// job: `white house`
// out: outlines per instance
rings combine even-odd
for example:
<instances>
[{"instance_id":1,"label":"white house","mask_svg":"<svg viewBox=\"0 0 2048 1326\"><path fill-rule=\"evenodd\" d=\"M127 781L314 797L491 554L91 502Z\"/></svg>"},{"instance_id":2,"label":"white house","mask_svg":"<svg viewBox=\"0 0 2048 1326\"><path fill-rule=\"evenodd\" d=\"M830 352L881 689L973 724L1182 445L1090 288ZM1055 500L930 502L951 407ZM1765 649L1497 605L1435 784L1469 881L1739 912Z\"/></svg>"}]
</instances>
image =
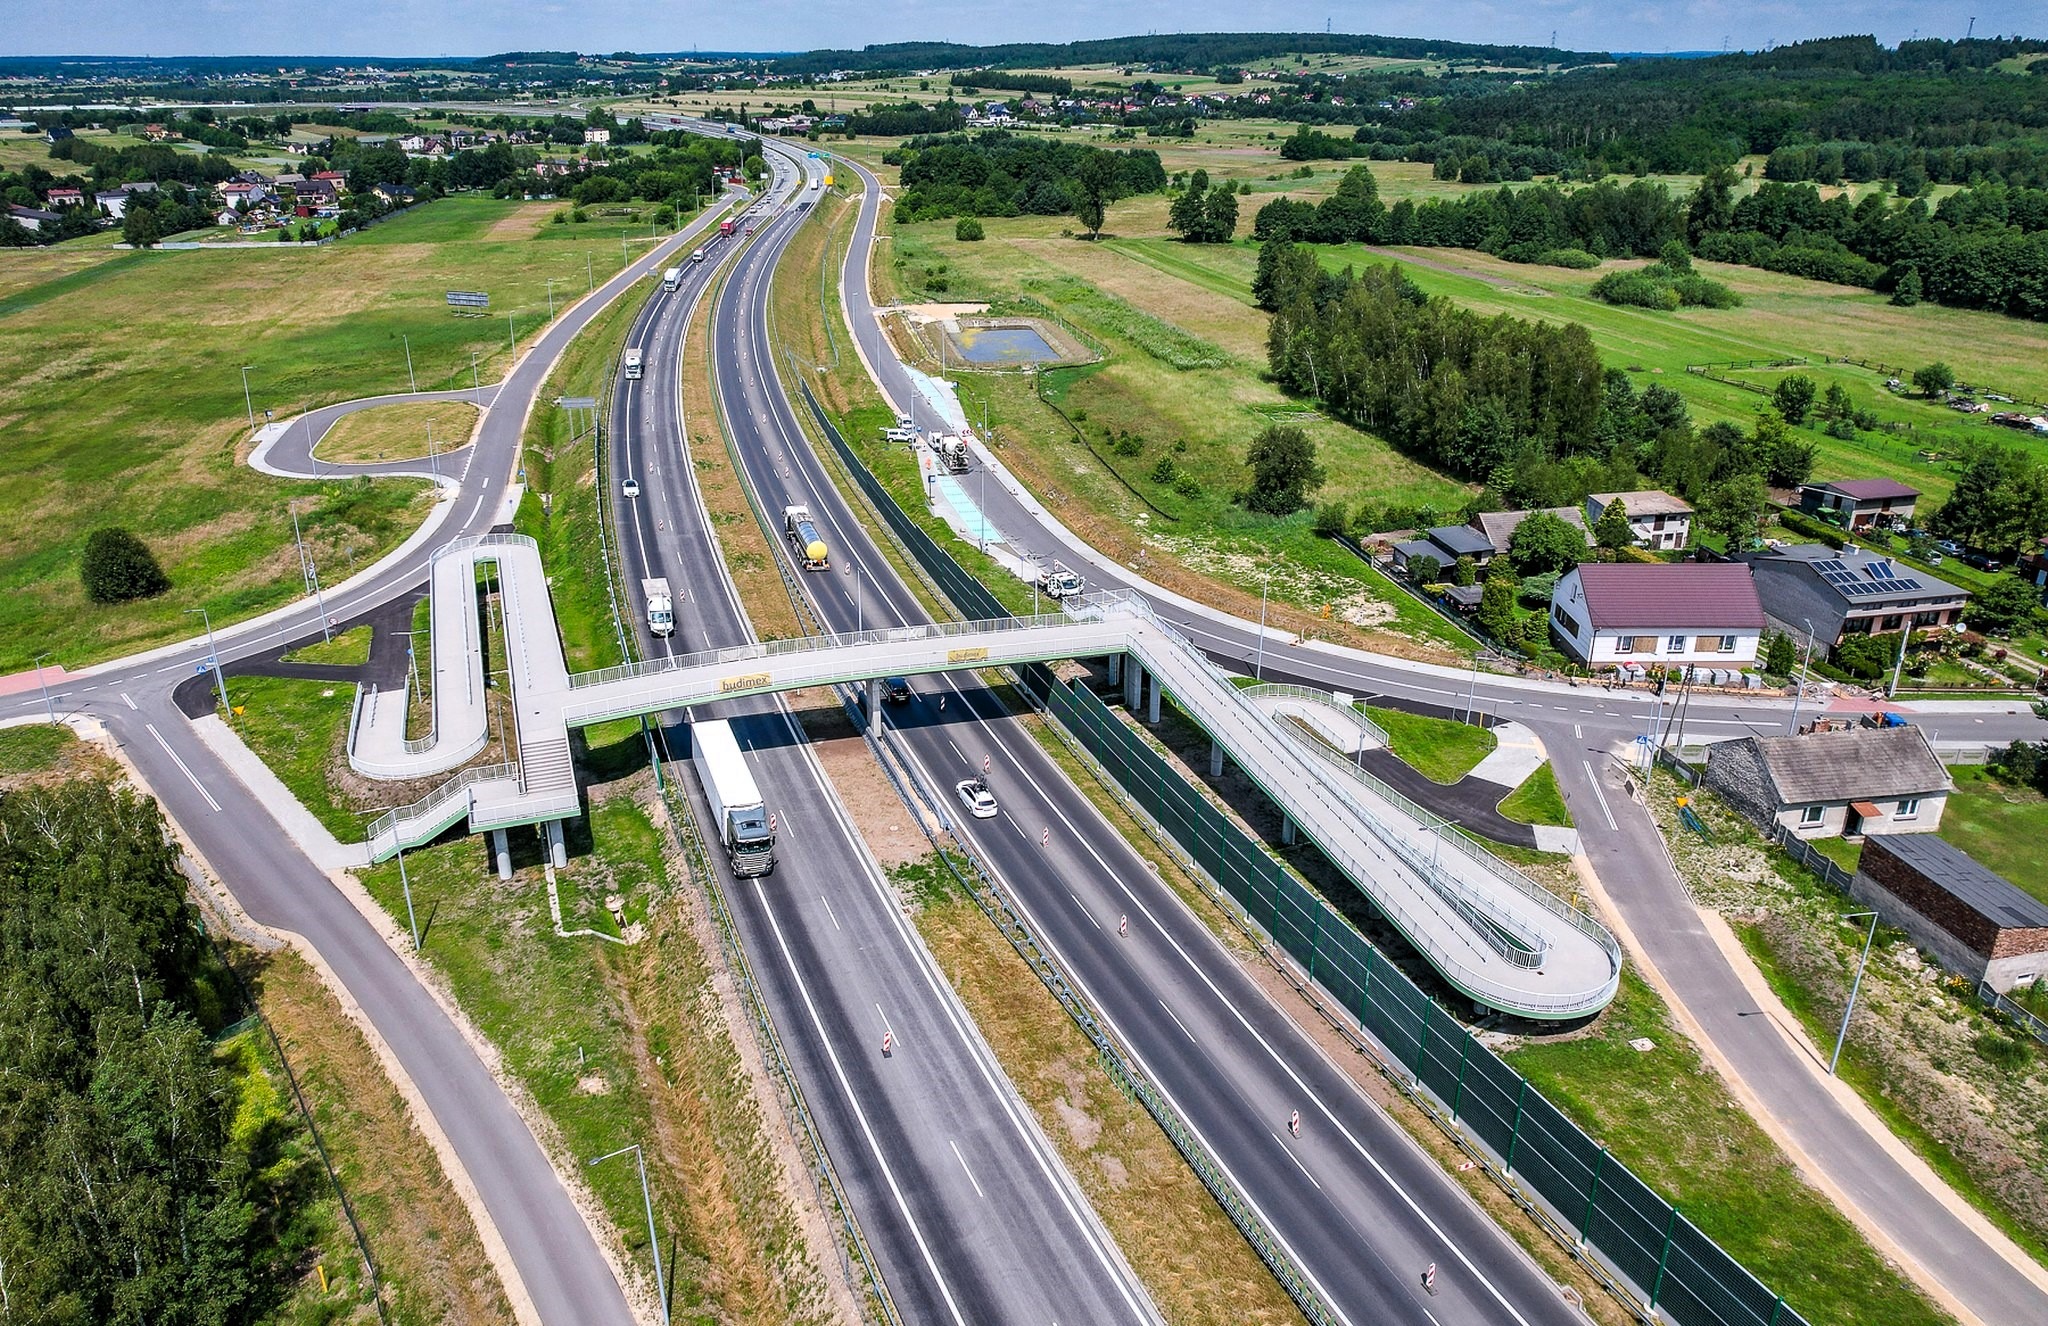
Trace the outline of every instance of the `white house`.
<instances>
[{"instance_id":1,"label":"white house","mask_svg":"<svg viewBox=\"0 0 2048 1326\"><path fill-rule=\"evenodd\" d=\"M1704 782L1759 826L1801 838L1933 832L1937 830L1953 783L1921 727L1909 726L1881 728L1866 727L1718 741L1708 748Z\"/></svg>"},{"instance_id":2,"label":"white house","mask_svg":"<svg viewBox=\"0 0 2048 1326\"><path fill-rule=\"evenodd\" d=\"M1699 666L1739 669L1754 666L1765 618L1748 566L1734 563L1620 563L1585 563L1562 575L1552 594L1550 618L1552 636L1568 655L1589 668Z\"/></svg>"},{"instance_id":3,"label":"white house","mask_svg":"<svg viewBox=\"0 0 2048 1326\"><path fill-rule=\"evenodd\" d=\"M1587 524L1595 526L1608 506L1617 502L1621 503L1637 544L1648 549L1682 549L1688 546L1694 509L1679 498L1659 490L1591 494L1586 500Z\"/></svg>"}]
</instances>

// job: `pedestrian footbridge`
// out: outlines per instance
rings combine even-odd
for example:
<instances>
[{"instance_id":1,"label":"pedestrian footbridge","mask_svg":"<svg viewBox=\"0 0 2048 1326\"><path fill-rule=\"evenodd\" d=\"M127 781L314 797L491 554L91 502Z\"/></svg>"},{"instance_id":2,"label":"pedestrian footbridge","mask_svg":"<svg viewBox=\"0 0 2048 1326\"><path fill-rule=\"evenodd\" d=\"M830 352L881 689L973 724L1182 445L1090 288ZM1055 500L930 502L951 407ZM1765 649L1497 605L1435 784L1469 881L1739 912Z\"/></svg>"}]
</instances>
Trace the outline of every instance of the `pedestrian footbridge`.
<instances>
[{"instance_id":1,"label":"pedestrian footbridge","mask_svg":"<svg viewBox=\"0 0 2048 1326\"><path fill-rule=\"evenodd\" d=\"M899 627L746 645L570 675L563 661L537 547L522 536L489 536L453 542L435 555L432 581L434 730L425 740L405 741L403 722L383 716L390 699L360 701L349 752L355 768L372 777L413 778L448 771L488 745L475 587L480 569L502 580L503 638L515 714L517 762L468 769L423 801L390 813L373 825L369 842L375 860L430 839L467 816L473 829L497 829L501 867L506 868L502 829L511 824L544 824L559 852L559 821L578 812L567 729L754 695L924 673L1106 656L1131 710L1157 722L1165 693L1216 742L1212 763L1232 758L1284 813L1287 835L1305 834L1454 986L1481 1004L1533 1018L1568 1019L1598 1011L1619 987L1620 948L1604 927L1360 769L1345 753L1384 739L1351 707L1319 692L1262 688L1247 693L1136 596L1106 593L1068 601L1060 612L1031 617ZM1327 742L1291 726L1299 720Z\"/></svg>"}]
</instances>

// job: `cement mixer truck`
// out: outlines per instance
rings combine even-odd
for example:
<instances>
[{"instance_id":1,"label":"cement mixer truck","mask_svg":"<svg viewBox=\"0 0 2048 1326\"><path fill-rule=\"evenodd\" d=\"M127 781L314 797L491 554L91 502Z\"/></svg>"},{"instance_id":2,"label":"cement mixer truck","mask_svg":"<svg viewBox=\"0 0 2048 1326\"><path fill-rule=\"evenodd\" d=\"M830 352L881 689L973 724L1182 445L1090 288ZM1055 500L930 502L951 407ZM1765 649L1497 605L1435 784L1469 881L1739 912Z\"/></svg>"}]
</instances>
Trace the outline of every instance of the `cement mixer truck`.
<instances>
[{"instance_id":1,"label":"cement mixer truck","mask_svg":"<svg viewBox=\"0 0 2048 1326\"><path fill-rule=\"evenodd\" d=\"M807 506L794 503L784 508L786 534L806 570L811 571L825 570L829 568L828 550L818 531Z\"/></svg>"}]
</instances>

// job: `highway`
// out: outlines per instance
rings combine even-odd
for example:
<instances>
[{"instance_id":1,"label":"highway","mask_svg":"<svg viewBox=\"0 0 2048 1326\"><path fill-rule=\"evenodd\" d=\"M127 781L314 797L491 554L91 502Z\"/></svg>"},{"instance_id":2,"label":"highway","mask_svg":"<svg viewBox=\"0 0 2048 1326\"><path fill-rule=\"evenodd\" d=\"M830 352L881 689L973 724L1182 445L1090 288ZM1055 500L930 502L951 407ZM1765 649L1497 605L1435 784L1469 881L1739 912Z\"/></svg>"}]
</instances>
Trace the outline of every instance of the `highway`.
<instances>
[{"instance_id":1,"label":"highway","mask_svg":"<svg viewBox=\"0 0 2048 1326\"><path fill-rule=\"evenodd\" d=\"M61 711L89 713L107 726L173 821L245 911L261 925L301 935L402 1071L476 1193L504 1250L494 1258L523 1321L623 1324L633 1320L618 1279L541 1147L460 1030L387 941L396 929L366 916L306 856L196 733L173 700L172 691L204 664L208 644L203 637L66 676L50 698ZM477 437L477 458L447 495L431 533L385 563L324 595L327 614L344 623L422 583L431 547L447 539L484 531L499 519L529 410L560 354L596 314L717 223L714 211L648 253L557 319L528 347L498 391ZM215 632L223 662L274 648L277 642L318 636L319 611L309 599L288 609ZM44 697L34 689L0 702L0 715L41 712Z\"/></svg>"},{"instance_id":2,"label":"highway","mask_svg":"<svg viewBox=\"0 0 2048 1326\"><path fill-rule=\"evenodd\" d=\"M1542 1272L1280 1009L986 691L964 673L917 680L912 705L885 711L896 743L942 797L986 759L1002 812L992 821L956 817L963 840L998 871L1041 938L1266 1218L1345 1321L1435 1323L1584 1321ZM925 621L925 612L872 545L799 430L775 376L761 272L773 250L745 254L722 303L713 340L719 383L747 471L766 507L799 500L809 503L837 560L831 572L801 578L828 629ZM1433 1262L1440 1268L1435 1295L1424 1292L1420 1274ZM1289 1135L1288 1119L1300 1111L1301 1137Z\"/></svg>"},{"instance_id":3,"label":"highway","mask_svg":"<svg viewBox=\"0 0 2048 1326\"><path fill-rule=\"evenodd\" d=\"M777 1032L896 1306L907 1322L1157 1322L1155 1309L905 918L894 889L865 850L793 718L779 703L757 700L713 707L703 716L731 718L778 826L777 867L769 877L735 880L714 840L707 844ZM678 378L685 325L725 243L721 240L680 290L653 298L632 335L647 365L642 381L621 381L614 405L608 488L619 514L623 566L645 658L745 643L754 638L702 506L684 439ZM739 259L711 325L714 344L729 339L733 312L750 308L800 215L766 224ZM676 597L674 636L651 637L640 617L637 584L643 576L666 576ZM728 402L729 419L746 445L758 420L752 406ZM670 751L687 754L689 725L668 714L662 732ZM638 499L617 496L628 474L640 480ZM776 153L776 171L786 184L796 172ZM698 793L700 823L712 822Z\"/></svg>"},{"instance_id":4,"label":"highway","mask_svg":"<svg viewBox=\"0 0 2048 1326\"><path fill-rule=\"evenodd\" d=\"M1260 659L1264 676L1372 699L1511 718L1528 725L1545 744L1590 860L1634 941L1744 1091L1766 1110L1792 1142L1796 1160L1844 1194L1923 1281L1940 1285L1963 1312L1986 1324L2048 1319L2048 1273L1969 1215L1937 1177L1872 1137L1800 1047L1769 1018L1749 1016L1756 1008L1725 951L1713 942L1674 873L1646 808L1629 796L1620 758L1666 713L1664 700L1639 692L1491 677L1325 645L1286 648L1281 637L1165 590L1089 549L1001 468L971 489L1006 542L1030 556L1062 560L1083 572L1091 587L1136 591L1220 662L1249 674ZM842 159L862 180L865 196L840 280L840 297L859 352L889 398L929 429L940 422L894 356L871 302L868 268L879 212L879 184L864 166ZM1944 747L2048 739L2048 724L2017 704L1904 705ZM1789 700L1698 695L1692 699L1684 729L1695 740L1788 731ZM989 466L989 452L980 447L974 464Z\"/></svg>"}]
</instances>

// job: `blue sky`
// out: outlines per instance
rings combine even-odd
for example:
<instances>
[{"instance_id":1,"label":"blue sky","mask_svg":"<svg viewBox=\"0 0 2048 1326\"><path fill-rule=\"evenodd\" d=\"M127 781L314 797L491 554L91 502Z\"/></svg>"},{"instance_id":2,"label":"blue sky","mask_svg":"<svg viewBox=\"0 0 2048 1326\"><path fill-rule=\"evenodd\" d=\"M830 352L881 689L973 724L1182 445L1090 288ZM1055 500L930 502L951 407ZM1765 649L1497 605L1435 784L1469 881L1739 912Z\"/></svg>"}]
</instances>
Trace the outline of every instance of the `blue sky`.
<instances>
[{"instance_id":1,"label":"blue sky","mask_svg":"<svg viewBox=\"0 0 2048 1326\"><path fill-rule=\"evenodd\" d=\"M1545 45L1554 31L1564 48L1645 50L1745 48L1841 33L1874 33L1888 45L1912 35L1960 37L1974 12L1979 32L2048 36L2048 20L2038 0L1969 0L1947 5L1889 0L1620 0L1398 0L1372 5L1296 0L1144 0L1122 4L1057 0L990 6L935 0L691 0L667 4L652 0L356 0L337 9L282 0L76 0L63 4L8 0L0 6L0 54L280 54L475 55L510 49L642 50L797 49L904 40L998 41L1083 39L1156 31L1282 31L1335 30Z\"/></svg>"}]
</instances>

